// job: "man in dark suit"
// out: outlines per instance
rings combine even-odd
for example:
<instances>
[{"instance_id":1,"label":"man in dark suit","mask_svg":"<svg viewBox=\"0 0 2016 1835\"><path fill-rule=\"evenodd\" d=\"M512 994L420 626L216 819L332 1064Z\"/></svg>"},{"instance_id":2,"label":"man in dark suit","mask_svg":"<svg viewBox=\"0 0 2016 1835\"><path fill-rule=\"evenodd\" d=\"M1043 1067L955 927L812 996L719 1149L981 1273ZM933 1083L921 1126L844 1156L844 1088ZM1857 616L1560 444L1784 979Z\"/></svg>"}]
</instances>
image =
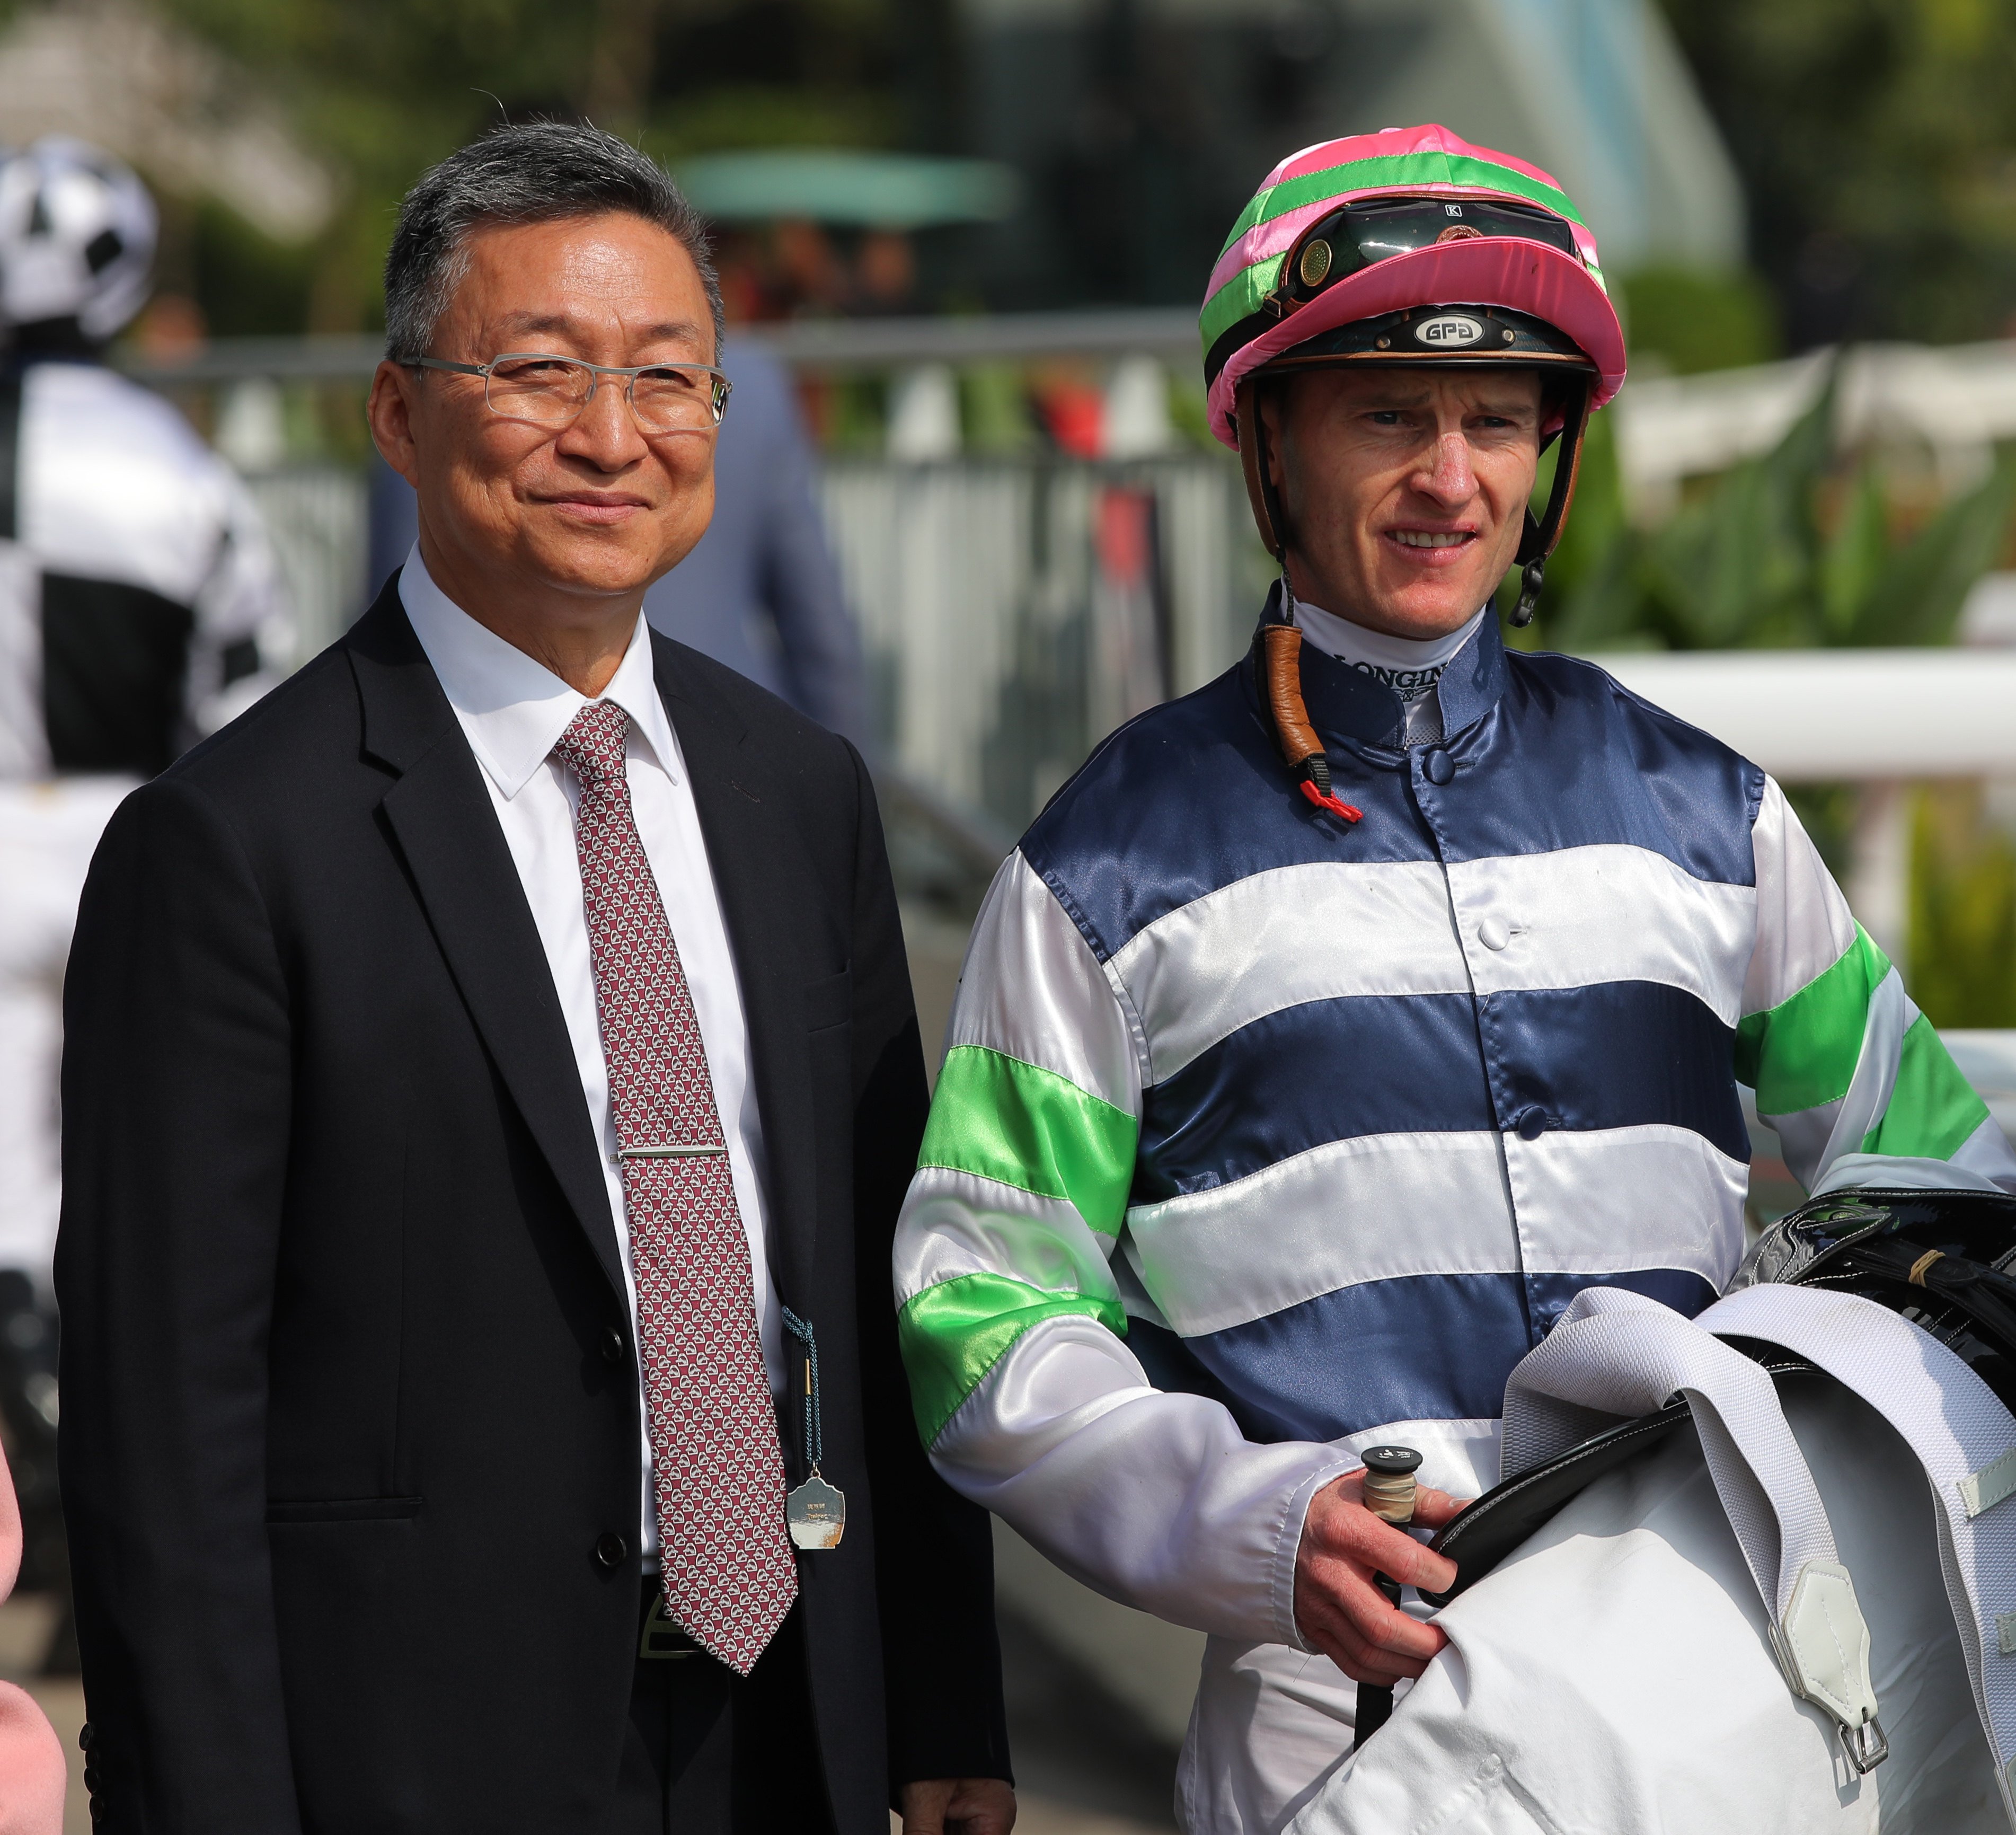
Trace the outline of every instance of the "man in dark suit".
<instances>
[{"instance_id":1,"label":"man in dark suit","mask_svg":"<svg viewBox=\"0 0 2016 1835\"><path fill-rule=\"evenodd\" d=\"M379 448L419 492L420 539L403 570L344 640L122 806L94 863L69 978L66 1079L63 1471L77 1574L94 1810L107 1830L657 1835L790 1828L868 1835L897 1801L913 1834L1004 1835L1012 1822L985 1521L931 1476L909 1425L887 1282L889 1241L925 1109L921 1060L892 891L869 780L852 748L643 622L642 595L706 528L721 387L718 301L698 222L647 159L592 128L502 128L430 171L407 197L387 269L388 349L370 407Z\"/></svg>"}]
</instances>

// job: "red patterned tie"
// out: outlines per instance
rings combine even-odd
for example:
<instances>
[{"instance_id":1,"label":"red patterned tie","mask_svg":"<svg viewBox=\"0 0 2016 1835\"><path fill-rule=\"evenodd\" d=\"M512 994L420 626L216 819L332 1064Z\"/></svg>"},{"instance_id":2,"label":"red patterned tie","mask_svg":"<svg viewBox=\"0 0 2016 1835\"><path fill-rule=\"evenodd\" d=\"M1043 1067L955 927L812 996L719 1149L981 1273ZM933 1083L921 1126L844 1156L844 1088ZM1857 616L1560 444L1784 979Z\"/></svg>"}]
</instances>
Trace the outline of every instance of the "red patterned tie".
<instances>
[{"instance_id":1,"label":"red patterned tie","mask_svg":"<svg viewBox=\"0 0 2016 1835\"><path fill-rule=\"evenodd\" d=\"M578 849L607 1066L622 1169L655 1480L661 1573L668 1616L706 1650L746 1675L778 1629L797 1594L796 1568L787 1531L785 1471L755 1314L749 1256L701 1033L674 939L634 820L624 756L628 716L614 702L595 701L577 714L552 753L578 777Z\"/></svg>"}]
</instances>

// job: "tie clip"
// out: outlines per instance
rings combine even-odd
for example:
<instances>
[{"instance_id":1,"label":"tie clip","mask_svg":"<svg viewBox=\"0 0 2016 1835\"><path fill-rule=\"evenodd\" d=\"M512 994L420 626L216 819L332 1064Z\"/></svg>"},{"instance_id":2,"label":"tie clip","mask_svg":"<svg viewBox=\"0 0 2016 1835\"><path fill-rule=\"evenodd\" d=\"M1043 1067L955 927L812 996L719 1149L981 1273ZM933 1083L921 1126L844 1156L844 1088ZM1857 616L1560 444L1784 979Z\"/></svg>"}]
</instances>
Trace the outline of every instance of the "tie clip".
<instances>
[{"instance_id":1,"label":"tie clip","mask_svg":"<svg viewBox=\"0 0 2016 1835\"><path fill-rule=\"evenodd\" d=\"M665 1144L620 1148L614 1156L618 1162L631 1159L665 1159L725 1156L729 1150L725 1145Z\"/></svg>"}]
</instances>

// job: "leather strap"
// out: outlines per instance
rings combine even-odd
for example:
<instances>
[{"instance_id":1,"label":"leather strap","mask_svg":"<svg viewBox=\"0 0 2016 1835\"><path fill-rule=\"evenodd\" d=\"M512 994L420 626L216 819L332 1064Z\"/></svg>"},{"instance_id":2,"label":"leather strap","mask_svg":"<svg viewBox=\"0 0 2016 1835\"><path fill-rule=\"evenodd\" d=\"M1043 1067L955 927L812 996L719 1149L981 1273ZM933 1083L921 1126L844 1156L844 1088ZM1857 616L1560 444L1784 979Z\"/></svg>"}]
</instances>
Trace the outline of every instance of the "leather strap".
<instances>
[{"instance_id":1,"label":"leather strap","mask_svg":"<svg viewBox=\"0 0 2016 1835\"><path fill-rule=\"evenodd\" d=\"M1589 393L1586 383L1578 383L1564 409L1563 423L1558 434L1561 450L1546 510L1537 521L1528 510L1521 541L1514 558L1516 565L1548 559L1557 546L1570 510L1579 475L1589 416Z\"/></svg>"},{"instance_id":2,"label":"leather strap","mask_svg":"<svg viewBox=\"0 0 2016 1835\"><path fill-rule=\"evenodd\" d=\"M1286 623L1264 623L1259 629L1263 690L1274 723L1277 746L1283 760L1292 771L1298 771L1312 756L1322 755L1323 748L1310 722L1301 688L1299 658L1304 636L1298 626Z\"/></svg>"},{"instance_id":3,"label":"leather strap","mask_svg":"<svg viewBox=\"0 0 2016 1835\"><path fill-rule=\"evenodd\" d=\"M1288 525L1269 469L1266 434L1258 398L1258 376L1243 380L1236 395L1235 413L1241 463L1252 514L1264 546L1276 562L1285 559Z\"/></svg>"}]
</instances>

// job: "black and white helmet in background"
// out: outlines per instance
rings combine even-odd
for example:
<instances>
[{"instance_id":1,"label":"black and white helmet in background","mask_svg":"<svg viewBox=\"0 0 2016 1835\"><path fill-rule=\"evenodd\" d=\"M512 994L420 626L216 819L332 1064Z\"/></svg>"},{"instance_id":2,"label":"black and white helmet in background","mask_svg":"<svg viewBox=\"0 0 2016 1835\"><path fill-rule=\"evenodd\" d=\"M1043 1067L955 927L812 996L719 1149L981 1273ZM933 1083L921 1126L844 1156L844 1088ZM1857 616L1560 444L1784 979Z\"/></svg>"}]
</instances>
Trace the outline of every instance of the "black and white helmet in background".
<instances>
[{"instance_id":1,"label":"black and white helmet in background","mask_svg":"<svg viewBox=\"0 0 2016 1835\"><path fill-rule=\"evenodd\" d=\"M92 146L67 137L51 135L0 160L0 319L12 328L73 320L86 342L107 341L135 315L146 299L159 231L157 208L145 185L128 167Z\"/></svg>"}]
</instances>

